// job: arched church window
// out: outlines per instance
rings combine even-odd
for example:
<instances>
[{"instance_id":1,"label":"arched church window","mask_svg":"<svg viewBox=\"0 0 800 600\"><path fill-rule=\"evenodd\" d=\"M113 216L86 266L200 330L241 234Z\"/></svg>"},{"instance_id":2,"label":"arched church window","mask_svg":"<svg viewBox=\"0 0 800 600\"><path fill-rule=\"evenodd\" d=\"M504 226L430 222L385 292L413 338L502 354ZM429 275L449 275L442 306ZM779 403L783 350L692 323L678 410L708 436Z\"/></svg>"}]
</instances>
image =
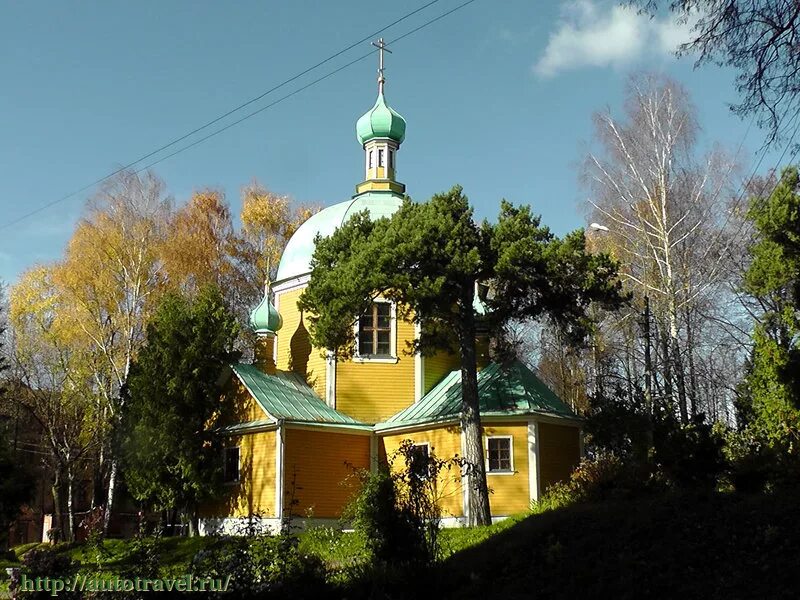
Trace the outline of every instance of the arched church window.
<instances>
[{"instance_id":1,"label":"arched church window","mask_svg":"<svg viewBox=\"0 0 800 600\"><path fill-rule=\"evenodd\" d=\"M368 168L373 168L374 166L374 159L373 155L374 151L373 150L369 150L368 155Z\"/></svg>"},{"instance_id":2,"label":"arched church window","mask_svg":"<svg viewBox=\"0 0 800 600\"><path fill-rule=\"evenodd\" d=\"M393 162L394 152L390 149L388 152L388 166L389 170L394 168Z\"/></svg>"}]
</instances>

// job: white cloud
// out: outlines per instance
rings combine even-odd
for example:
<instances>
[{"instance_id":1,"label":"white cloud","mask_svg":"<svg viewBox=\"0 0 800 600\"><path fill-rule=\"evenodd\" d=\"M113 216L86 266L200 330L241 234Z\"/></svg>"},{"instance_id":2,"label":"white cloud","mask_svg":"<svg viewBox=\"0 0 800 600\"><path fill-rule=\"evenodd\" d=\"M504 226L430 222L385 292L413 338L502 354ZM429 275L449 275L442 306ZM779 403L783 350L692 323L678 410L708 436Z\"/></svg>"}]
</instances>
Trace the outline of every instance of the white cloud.
<instances>
[{"instance_id":1,"label":"white cloud","mask_svg":"<svg viewBox=\"0 0 800 600\"><path fill-rule=\"evenodd\" d=\"M638 14L635 9L616 5L601 4L593 0L578 0L564 6L555 31L550 37L542 55L534 66L534 72L543 77L550 77L567 70L588 67L622 66L648 58L667 56L676 50L678 44L689 39L691 24L676 24L669 15L662 18L651 19L647 16Z\"/></svg>"}]
</instances>

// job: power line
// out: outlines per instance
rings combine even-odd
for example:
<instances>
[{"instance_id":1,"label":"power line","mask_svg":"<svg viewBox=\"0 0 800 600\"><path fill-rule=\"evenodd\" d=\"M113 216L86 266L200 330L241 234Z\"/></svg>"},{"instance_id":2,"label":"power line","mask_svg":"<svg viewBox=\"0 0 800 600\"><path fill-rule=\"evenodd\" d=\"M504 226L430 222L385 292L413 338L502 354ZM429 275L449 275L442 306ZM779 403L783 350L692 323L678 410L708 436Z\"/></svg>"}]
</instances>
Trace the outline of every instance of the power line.
<instances>
[{"instance_id":1,"label":"power line","mask_svg":"<svg viewBox=\"0 0 800 600\"><path fill-rule=\"evenodd\" d=\"M65 201L97 185L119 173L177 144L219 122L229 116L258 101L367 41L438 2L439 0L430 1L363 38L353 43L249 100L215 118L104 176L82 187L26 213L19 217L0 226L0 230L13 226L55 205ZM152 162L145 167L136 171L137 173L176 155L230 128L339 72L371 55L374 51L358 58L258 110L254 111L232 123L215 131L208 135L164 157ZM393 40L392 44L436 22L471 3L476 0L468 1L430 20Z\"/></svg>"},{"instance_id":2,"label":"power line","mask_svg":"<svg viewBox=\"0 0 800 600\"><path fill-rule=\"evenodd\" d=\"M375 54L379 50L372 50L326 74L260 108L249 113L235 121L224 126L191 143L134 171L139 173L148 169L193 147L198 145L215 136L243 122L297 94L319 83ZM467 0L467 1L400 36L388 42L388 44L394 44L477 0Z\"/></svg>"}]
</instances>

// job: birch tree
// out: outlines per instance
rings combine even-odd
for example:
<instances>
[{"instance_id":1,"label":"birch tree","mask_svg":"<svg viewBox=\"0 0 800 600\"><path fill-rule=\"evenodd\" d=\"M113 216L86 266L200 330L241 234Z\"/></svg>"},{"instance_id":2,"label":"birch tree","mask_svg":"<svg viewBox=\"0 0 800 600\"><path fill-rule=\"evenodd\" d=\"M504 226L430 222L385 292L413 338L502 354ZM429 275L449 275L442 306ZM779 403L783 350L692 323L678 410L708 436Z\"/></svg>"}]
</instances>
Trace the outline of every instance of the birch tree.
<instances>
[{"instance_id":1,"label":"birch tree","mask_svg":"<svg viewBox=\"0 0 800 600\"><path fill-rule=\"evenodd\" d=\"M254 301L261 297L264 280L275 275L284 248L295 231L311 216L319 210L319 206L296 204L287 196L275 194L255 180L242 190L241 230L238 242L239 246L239 258L242 264L244 279L249 282L252 288L249 293Z\"/></svg>"},{"instance_id":2,"label":"birch tree","mask_svg":"<svg viewBox=\"0 0 800 600\"><path fill-rule=\"evenodd\" d=\"M235 234L230 210L223 193L215 190L204 190L194 193L187 203L179 208L170 216L168 230L160 251L167 280L171 287L185 294L193 296L206 286L215 286L233 295L237 285L233 260L235 249Z\"/></svg>"},{"instance_id":3,"label":"birch tree","mask_svg":"<svg viewBox=\"0 0 800 600\"><path fill-rule=\"evenodd\" d=\"M9 392L13 400L39 424L44 435L43 444L49 453L48 461L54 475L51 491L59 526L63 527L62 506L66 507L67 522L65 532L67 540L72 540L75 530L73 498L76 478L84 470L87 461L98 448L98 440L102 439L104 425L98 414L92 382L88 347L75 343L74 331L64 313L64 306L53 282L53 267L40 266L27 271L12 289L10 297L10 319L14 329L12 355L16 386Z\"/></svg>"},{"instance_id":4,"label":"birch tree","mask_svg":"<svg viewBox=\"0 0 800 600\"><path fill-rule=\"evenodd\" d=\"M688 423L697 385L693 351L700 332L691 328L699 322L698 311L722 286L727 275L723 267L726 239L723 234L730 179L734 166L721 151L715 150L700 159L696 157L698 124L687 93L673 81L648 75L633 77L628 89L624 118L618 119L609 112L597 113L595 122L600 151L590 153L586 162L586 177L591 193L592 217L609 227L606 239L597 241L600 246L613 251L622 264L622 275L636 295L639 311L647 302L652 310L659 343L648 349L661 364L660 377L653 382L660 396L675 404L682 422ZM687 381L688 372L695 372L692 381Z\"/></svg>"},{"instance_id":5,"label":"birch tree","mask_svg":"<svg viewBox=\"0 0 800 600\"><path fill-rule=\"evenodd\" d=\"M69 243L64 260L54 274L54 280L63 295L63 302L71 312L71 321L96 351L93 372L94 386L102 399L101 418L113 426L118 422L121 399L120 391L127 381L132 361L143 342L146 323L157 296L164 286L163 264L158 252L162 246L169 217L170 201L165 196L163 183L152 174L140 174L124 171L108 181L88 204L85 216L78 225ZM100 471L106 473L105 516L104 529L108 527L116 490L118 463L114 455L110 436L106 437L100 460Z\"/></svg>"}]
</instances>

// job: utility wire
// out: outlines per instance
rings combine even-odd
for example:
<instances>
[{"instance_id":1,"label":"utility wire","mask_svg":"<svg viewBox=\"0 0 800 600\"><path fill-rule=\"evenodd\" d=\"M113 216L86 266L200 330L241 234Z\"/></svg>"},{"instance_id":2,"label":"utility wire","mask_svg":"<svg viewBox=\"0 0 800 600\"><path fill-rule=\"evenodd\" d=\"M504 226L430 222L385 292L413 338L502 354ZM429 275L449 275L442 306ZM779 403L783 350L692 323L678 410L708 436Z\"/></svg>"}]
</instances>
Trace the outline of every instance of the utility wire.
<instances>
[{"instance_id":1,"label":"utility wire","mask_svg":"<svg viewBox=\"0 0 800 600\"><path fill-rule=\"evenodd\" d=\"M158 159L135 171L137 173L144 171L195 146L196 146L221 133L305 90L360 62L378 52L377 48L353 60L293 91L262 107L249 113L242 117L171 153ZM402 35L388 42L387 45L394 44L407 37L472 3L477 0L467 0L467 1Z\"/></svg>"},{"instance_id":2,"label":"utility wire","mask_svg":"<svg viewBox=\"0 0 800 600\"><path fill-rule=\"evenodd\" d=\"M219 122L229 116L258 101L367 41L438 2L440 0L432 0L427 3L406 14L389 24L342 49L255 97L217 117L102 177L76 190L58 198L0 226L0 230L13 226L55 205L65 201L103 182L117 174L177 144ZM178 154L259 113L358 62L371 55L374 51L356 59L303 87L256 111L251 112L246 116L162 158L152 162L142 169L137 169L137 173ZM476 0L468 1L432 19L392 41L396 42L436 22L471 3Z\"/></svg>"}]
</instances>

